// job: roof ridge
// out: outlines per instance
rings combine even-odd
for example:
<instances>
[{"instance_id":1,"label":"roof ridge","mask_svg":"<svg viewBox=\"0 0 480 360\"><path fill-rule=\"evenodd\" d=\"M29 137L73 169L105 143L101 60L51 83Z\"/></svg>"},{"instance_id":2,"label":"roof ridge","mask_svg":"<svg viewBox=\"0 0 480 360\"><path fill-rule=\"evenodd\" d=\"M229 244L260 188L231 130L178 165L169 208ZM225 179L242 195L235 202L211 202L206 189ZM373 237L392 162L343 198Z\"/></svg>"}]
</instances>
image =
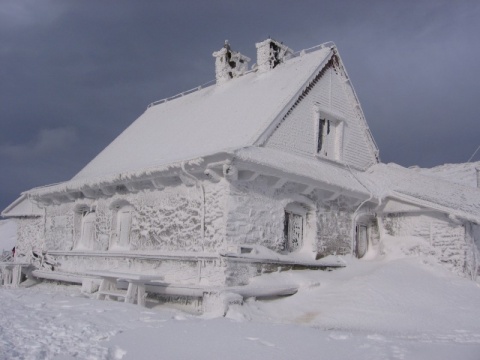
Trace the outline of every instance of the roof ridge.
<instances>
[{"instance_id":1,"label":"roof ridge","mask_svg":"<svg viewBox=\"0 0 480 360\"><path fill-rule=\"evenodd\" d=\"M161 99L148 104L147 109L154 106L167 102L200 90L204 88L209 87L216 84L216 80L214 79L195 87L190 89L176 94L172 96ZM336 47L335 42L330 41L312 47L295 52L291 55L286 58L286 62L287 62L294 58L313 52L318 51L327 47ZM257 72L258 70L257 68L253 68L240 75L240 77L253 72Z\"/></svg>"}]
</instances>

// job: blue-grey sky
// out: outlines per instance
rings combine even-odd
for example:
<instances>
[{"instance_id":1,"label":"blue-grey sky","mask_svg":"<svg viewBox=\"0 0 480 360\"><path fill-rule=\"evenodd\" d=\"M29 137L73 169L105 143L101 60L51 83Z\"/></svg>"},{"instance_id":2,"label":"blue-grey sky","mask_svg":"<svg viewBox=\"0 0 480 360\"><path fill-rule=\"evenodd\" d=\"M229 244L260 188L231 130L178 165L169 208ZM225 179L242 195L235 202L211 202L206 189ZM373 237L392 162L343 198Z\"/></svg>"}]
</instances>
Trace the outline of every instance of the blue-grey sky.
<instances>
[{"instance_id":1,"label":"blue-grey sky","mask_svg":"<svg viewBox=\"0 0 480 360\"><path fill-rule=\"evenodd\" d=\"M214 60L211 53L221 48L225 39L229 40L233 49L255 59L255 43L271 36L298 51L330 40L335 42L361 102L368 123L378 144L382 161L427 167L450 162L465 162L480 144L480 117L478 112L480 100L480 1L423 0L382 1L336 0L257 1L199 0L154 1L137 0L0 0L0 209L4 208L22 192L33 187L68 180L143 112L149 103L197 86L214 78Z\"/></svg>"}]
</instances>

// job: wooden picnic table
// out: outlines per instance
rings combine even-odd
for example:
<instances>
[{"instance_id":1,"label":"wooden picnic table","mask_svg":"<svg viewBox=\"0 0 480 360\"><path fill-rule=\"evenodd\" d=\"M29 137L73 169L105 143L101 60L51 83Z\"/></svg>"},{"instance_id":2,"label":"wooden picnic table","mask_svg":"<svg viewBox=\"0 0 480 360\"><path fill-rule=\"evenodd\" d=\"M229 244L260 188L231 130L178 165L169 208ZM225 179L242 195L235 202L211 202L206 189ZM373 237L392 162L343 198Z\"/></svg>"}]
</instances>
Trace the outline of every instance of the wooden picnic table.
<instances>
[{"instance_id":1,"label":"wooden picnic table","mask_svg":"<svg viewBox=\"0 0 480 360\"><path fill-rule=\"evenodd\" d=\"M15 288L19 286L21 279L21 273L22 267L26 267L30 265L30 263L22 262L0 262L0 270L1 276L0 281L0 285L2 285Z\"/></svg>"},{"instance_id":2,"label":"wooden picnic table","mask_svg":"<svg viewBox=\"0 0 480 360\"><path fill-rule=\"evenodd\" d=\"M124 298L124 303L134 303L136 298L138 306L145 306L146 291L145 288L146 284L155 281L163 280L163 276L157 275L151 275L122 272L118 272L106 270L100 270L96 271L90 271L86 274L102 278L97 297L100 300L104 300L107 296L109 297ZM122 280L128 282L128 287L126 293L117 289L117 282Z\"/></svg>"}]
</instances>

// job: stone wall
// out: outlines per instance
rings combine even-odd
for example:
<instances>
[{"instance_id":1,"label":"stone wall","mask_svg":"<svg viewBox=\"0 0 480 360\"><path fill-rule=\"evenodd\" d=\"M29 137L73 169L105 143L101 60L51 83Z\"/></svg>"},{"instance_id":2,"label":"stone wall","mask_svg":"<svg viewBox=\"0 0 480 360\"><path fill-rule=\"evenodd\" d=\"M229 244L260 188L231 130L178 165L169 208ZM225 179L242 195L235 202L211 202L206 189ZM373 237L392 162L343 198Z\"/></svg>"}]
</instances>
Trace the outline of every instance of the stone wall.
<instances>
[{"instance_id":1,"label":"stone wall","mask_svg":"<svg viewBox=\"0 0 480 360\"><path fill-rule=\"evenodd\" d=\"M307 212L307 219L304 231L304 242L309 242L313 250L321 256L332 254L347 254L351 252L352 238L352 217L354 209L342 196L336 200L325 203L320 192L314 192L307 196L303 195L298 187L289 184L279 189L275 189L268 185L268 178L257 178L254 182L232 184L228 203L227 242L231 244L258 244L266 247L274 251L281 251L284 240L284 225L285 207L290 203L297 203L305 205Z\"/></svg>"},{"instance_id":2,"label":"stone wall","mask_svg":"<svg viewBox=\"0 0 480 360\"><path fill-rule=\"evenodd\" d=\"M259 178L254 181L246 183L231 183L229 198L227 204L228 217L226 229L227 244L256 244L264 246L272 250L277 251L281 248L283 241L283 228L284 206L281 197L277 195L275 190L267 185L267 178Z\"/></svg>"},{"instance_id":3,"label":"stone wall","mask_svg":"<svg viewBox=\"0 0 480 360\"><path fill-rule=\"evenodd\" d=\"M17 233L16 256L30 255L31 251L40 252L44 247L44 238L43 234L44 228L44 217L43 216L39 217L28 217L16 218L14 219L17 225Z\"/></svg>"},{"instance_id":4,"label":"stone wall","mask_svg":"<svg viewBox=\"0 0 480 360\"><path fill-rule=\"evenodd\" d=\"M417 214L413 213L391 214L384 217L384 226L387 233L392 236L413 236L422 238L431 245L434 250L434 254L440 262L444 264L454 272L460 274L468 275L472 260L470 255L472 252L472 245L467 242L466 230L464 225L453 221L443 214L432 213Z\"/></svg>"},{"instance_id":5,"label":"stone wall","mask_svg":"<svg viewBox=\"0 0 480 360\"><path fill-rule=\"evenodd\" d=\"M350 254L352 250L352 233L353 227L352 218L354 210L351 205L348 204L342 196L336 200L321 204L317 220L317 239L318 237L317 249L318 253L324 256L332 254ZM322 200L317 196L317 201Z\"/></svg>"},{"instance_id":6,"label":"stone wall","mask_svg":"<svg viewBox=\"0 0 480 360\"><path fill-rule=\"evenodd\" d=\"M46 210L45 233L45 248L49 250L66 251L74 249L80 238L81 226L81 209L95 210L95 239L93 248L87 250L100 251L108 251L116 212L116 204L128 204L133 207L130 240L130 250L150 250L196 252L216 252L223 247L225 215L225 182L215 183L207 182L202 186L190 186L180 185L168 187L163 190L147 190L132 194L116 195L112 197L95 199L83 199L64 204L48 206ZM38 236L42 237L43 230L37 229Z\"/></svg>"}]
</instances>

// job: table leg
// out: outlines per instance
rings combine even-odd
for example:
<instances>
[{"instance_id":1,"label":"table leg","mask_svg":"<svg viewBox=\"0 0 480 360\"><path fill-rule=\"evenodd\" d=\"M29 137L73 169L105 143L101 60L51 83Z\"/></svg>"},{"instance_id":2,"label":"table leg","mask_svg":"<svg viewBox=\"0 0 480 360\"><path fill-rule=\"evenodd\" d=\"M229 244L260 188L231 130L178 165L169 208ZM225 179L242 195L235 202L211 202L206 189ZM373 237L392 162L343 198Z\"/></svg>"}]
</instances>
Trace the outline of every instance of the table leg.
<instances>
[{"instance_id":1,"label":"table leg","mask_svg":"<svg viewBox=\"0 0 480 360\"><path fill-rule=\"evenodd\" d=\"M103 279L102 279L98 292L97 299L99 300L103 300L106 298L106 294L101 293L104 291L108 291L113 289L116 287L116 283L115 279L113 282L111 279L105 278Z\"/></svg>"},{"instance_id":2,"label":"table leg","mask_svg":"<svg viewBox=\"0 0 480 360\"><path fill-rule=\"evenodd\" d=\"M19 265L15 265L12 270L12 287L14 287L15 288L19 286L21 279L21 268L23 268Z\"/></svg>"},{"instance_id":3,"label":"table leg","mask_svg":"<svg viewBox=\"0 0 480 360\"><path fill-rule=\"evenodd\" d=\"M133 304L135 300L137 293L138 286L132 282L129 282L129 283L126 296L125 299L125 303L129 303Z\"/></svg>"},{"instance_id":4,"label":"table leg","mask_svg":"<svg viewBox=\"0 0 480 360\"><path fill-rule=\"evenodd\" d=\"M137 298L137 304L140 306L145 307L146 301L146 295L145 288L145 284L138 284L138 288L137 293L138 291Z\"/></svg>"}]
</instances>

